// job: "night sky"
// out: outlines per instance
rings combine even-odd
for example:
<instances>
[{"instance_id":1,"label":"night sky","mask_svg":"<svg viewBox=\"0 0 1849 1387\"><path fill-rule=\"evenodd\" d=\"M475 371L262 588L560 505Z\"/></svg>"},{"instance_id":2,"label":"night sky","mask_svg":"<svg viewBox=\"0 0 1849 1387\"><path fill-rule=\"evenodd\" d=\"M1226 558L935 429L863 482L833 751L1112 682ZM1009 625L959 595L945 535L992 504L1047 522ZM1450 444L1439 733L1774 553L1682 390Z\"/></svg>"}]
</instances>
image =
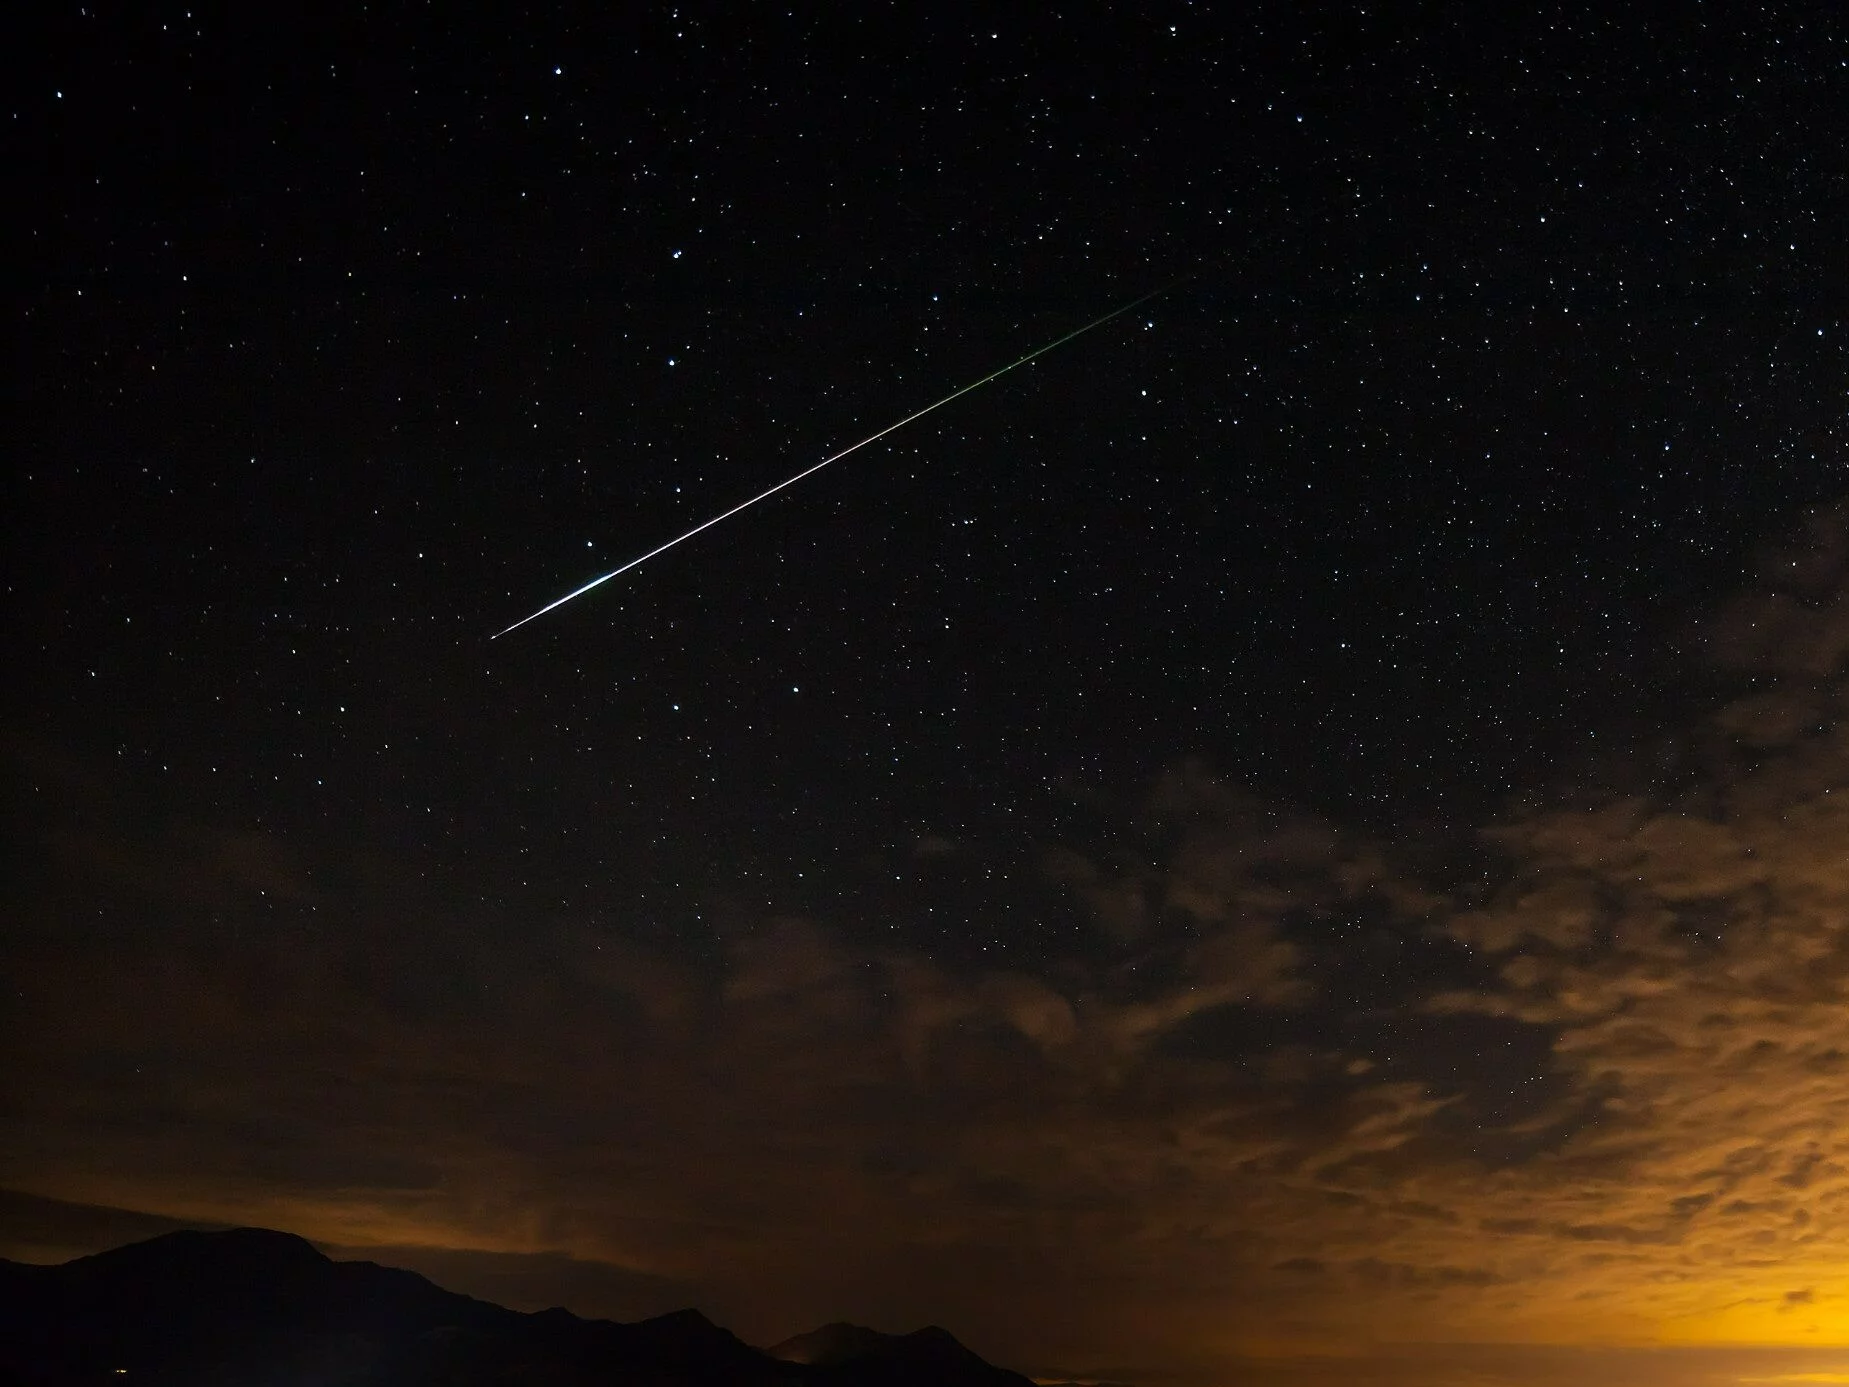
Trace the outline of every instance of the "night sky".
<instances>
[{"instance_id":1,"label":"night sky","mask_svg":"<svg viewBox=\"0 0 1849 1387\"><path fill-rule=\"evenodd\" d=\"M987 1357L1044 1378L1222 1385L1849 1382L1849 22L1830 6L1160 5L1038 12L895 6L317 7L313 15L57 4L38 9L10 95L14 308L5 522L5 887L0 980L0 1255L55 1261L179 1225L271 1225L506 1303L633 1319L691 1303L756 1344L845 1318L894 1332L940 1322ZM1167 291L498 641L492 634L574 588L1096 317Z\"/></svg>"}]
</instances>

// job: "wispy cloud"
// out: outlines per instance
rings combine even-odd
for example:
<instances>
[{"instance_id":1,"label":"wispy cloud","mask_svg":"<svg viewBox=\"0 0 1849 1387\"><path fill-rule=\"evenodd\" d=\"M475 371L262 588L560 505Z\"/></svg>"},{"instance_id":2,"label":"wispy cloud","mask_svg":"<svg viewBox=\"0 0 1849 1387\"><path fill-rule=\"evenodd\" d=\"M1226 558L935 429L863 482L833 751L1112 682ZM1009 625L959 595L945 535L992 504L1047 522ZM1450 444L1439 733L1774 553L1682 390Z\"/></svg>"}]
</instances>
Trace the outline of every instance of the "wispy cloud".
<instances>
[{"instance_id":1,"label":"wispy cloud","mask_svg":"<svg viewBox=\"0 0 1849 1387\"><path fill-rule=\"evenodd\" d=\"M39 767L68 810L50 815L6 1023L13 1062L0 1082L0 1185L174 1217L286 1225L331 1242L608 1267L594 1308L639 1314L685 1298L765 1340L840 1315L896 1326L941 1318L1002 1359L1117 1369L1126 1342L1178 1373L1267 1360L1277 1382L1319 1382L1306 1347L1388 1345L1340 1380L1391 1382L1401 1340L1536 1339L1563 1343L1828 1339L1849 1301L1849 627L1841 516L1823 516L1702 634L1706 650L1739 684L1678 731L1677 754L1625 796L1529 803L1476 836L1494 865L1466 876L1413 869L1408 848L1258 800L1191 763L1165 774L1103 840L1043 852L1039 889L1088 913L1094 937L1063 951L985 971L862 942L871 932L793 916L741 922L718 959L697 962L584 921L515 921L458 906L412 871L210 823L139 830L75 775ZM1761 1378L1658 1356L1635 1382L1849 1381L1812 1362ZM1556 1381L1459 1358L1445 1382Z\"/></svg>"}]
</instances>

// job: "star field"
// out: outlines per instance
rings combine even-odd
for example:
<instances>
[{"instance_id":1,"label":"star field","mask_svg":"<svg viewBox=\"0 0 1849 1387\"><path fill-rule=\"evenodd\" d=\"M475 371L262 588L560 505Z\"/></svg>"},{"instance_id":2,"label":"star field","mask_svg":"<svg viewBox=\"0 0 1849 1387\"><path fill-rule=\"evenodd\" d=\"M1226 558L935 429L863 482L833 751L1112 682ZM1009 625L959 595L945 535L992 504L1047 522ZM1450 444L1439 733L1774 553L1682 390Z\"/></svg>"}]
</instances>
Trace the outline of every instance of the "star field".
<instances>
[{"instance_id":1,"label":"star field","mask_svg":"<svg viewBox=\"0 0 1849 1387\"><path fill-rule=\"evenodd\" d=\"M1714 1302L1627 1298L1567 1254L1644 1242L1540 1229L1644 1227L1618 1182L1569 1216L1547 1191L1615 1155L1653 1080L1630 1070L1617 1012L1724 987L1701 953L1799 929L1764 901L1836 899L1825 816L1840 751L1843 441L1848 43L1827 6L1619 10L1172 5L981 18L888 5L837 13L663 5L502 16L342 6L293 20L172 7L47 9L10 109L20 166L15 463L6 493L10 851L19 927L1 1025L35 1067L5 1089L0 1189L164 1218L286 1225L331 1245L573 1259L634 1274L587 1311L628 1315L695 1301L750 1336L851 1316L974 1324L969 1341L1038 1374L1195 1375L1322 1341L1327 1306L1355 1297L1349 1348L1415 1323L1431 1343L1787 1342L1720 1311L1735 1253L1683 1242ZM509 622L1115 306L1176 287L490 645ZM820 1245L791 1232L833 1180L866 1232ZM1787 874L1727 877L1699 821ZM1479 1265L1470 1242L1499 1218L1517 1253ZM966 1306L998 1267L1042 1289ZM1749 989L1714 1007L1743 1027L1769 1003ZM1665 1059L1657 1078L1687 1096L1706 1070ZM1583 1289L1616 1307L1594 1326L1563 1309ZM1667 1154L1630 1188L1684 1189ZM808 1271L750 1282L783 1248Z\"/></svg>"}]
</instances>

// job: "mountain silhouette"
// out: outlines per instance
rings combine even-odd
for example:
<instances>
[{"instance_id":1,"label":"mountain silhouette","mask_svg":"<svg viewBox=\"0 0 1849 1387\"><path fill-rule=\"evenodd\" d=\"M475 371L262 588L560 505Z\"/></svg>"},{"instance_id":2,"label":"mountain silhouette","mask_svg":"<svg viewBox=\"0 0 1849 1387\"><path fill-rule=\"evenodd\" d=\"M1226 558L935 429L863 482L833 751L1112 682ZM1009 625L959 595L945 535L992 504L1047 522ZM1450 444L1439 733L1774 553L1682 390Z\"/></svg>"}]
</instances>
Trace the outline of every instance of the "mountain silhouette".
<instances>
[{"instance_id":1,"label":"mountain silhouette","mask_svg":"<svg viewBox=\"0 0 1849 1387\"><path fill-rule=\"evenodd\" d=\"M812 1381L844 1387L872 1387L876 1384L910 1387L955 1383L962 1387L1030 1387L1031 1379L987 1363L939 1326L929 1326L905 1335L892 1335L839 1321L784 1341L765 1350L771 1358L811 1369Z\"/></svg>"},{"instance_id":2,"label":"mountain silhouette","mask_svg":"<svg viewBox=\"0 0 1849 1387\"><path fill-rule=\"evenodd\" d=\"M896 1337L834 1324L761 1353L691 1308L633 1324L583 1319L560 1308L527 1315L442 1289L413 1273L368 1262L333 1262L301 1237L265 1229L175 1233L52 1267L0 1261L0 1387L84 1387L89 1384L172 1387L607 1387L1026 1387L1027 1378L990 1366L939 1328Z\"/></svg>"}]
</instances>

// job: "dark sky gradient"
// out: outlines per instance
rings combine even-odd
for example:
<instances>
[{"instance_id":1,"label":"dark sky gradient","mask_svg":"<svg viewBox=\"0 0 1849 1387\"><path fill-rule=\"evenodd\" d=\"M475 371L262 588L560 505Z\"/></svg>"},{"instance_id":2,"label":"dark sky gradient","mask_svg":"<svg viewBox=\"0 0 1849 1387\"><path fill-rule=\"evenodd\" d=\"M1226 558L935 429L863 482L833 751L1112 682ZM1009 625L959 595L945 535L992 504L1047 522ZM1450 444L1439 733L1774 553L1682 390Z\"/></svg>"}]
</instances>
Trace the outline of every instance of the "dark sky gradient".
<instances>
[{"instance_id":1,"label":"dark sky gradient","mask_svg":"<svg viewBox=\"0 0 1849 1387\"><path fill-rule=\"evenodd\" d=\"M1849 41L1831 9L1258 5L966 18L925 8L557 7L537 16L335 6L306 20L166 7L44 7L9 125L20 187L6 585L7 919L0 965L0 1173L13 1255L61 1258L175 1222L269 1223L506 1299L629 1317L692 1302L761 1343L843 1316L898 1330L935 1320L1023 1371L1199 1381L1349 1382L1302 1353L1367 1358L1380 1381L1587 1381L1572 1355L1666 1344L1849 1344L1849 1121L1830 1081L1849 1049L1846 454ZM487 637L549 600L1109 309L1172 282L1169 292L497 642ZM1708 1383L1849 1365L1754 1366L1684 1348L1610 1380Z\"/></svg>"}]
</instances>

